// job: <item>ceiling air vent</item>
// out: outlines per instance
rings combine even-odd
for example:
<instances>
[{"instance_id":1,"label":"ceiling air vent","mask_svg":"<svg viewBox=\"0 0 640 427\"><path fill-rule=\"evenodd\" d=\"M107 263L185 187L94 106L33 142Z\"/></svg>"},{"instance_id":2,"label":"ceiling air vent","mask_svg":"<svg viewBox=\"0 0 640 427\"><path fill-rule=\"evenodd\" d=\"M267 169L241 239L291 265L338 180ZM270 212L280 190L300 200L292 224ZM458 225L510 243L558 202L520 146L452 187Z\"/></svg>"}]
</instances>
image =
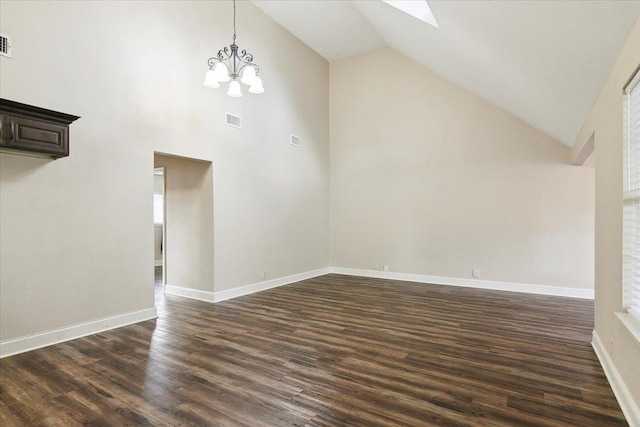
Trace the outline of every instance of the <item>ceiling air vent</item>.
<instances>
[{"instance_id":1,"label":"ceiling air vent","mask_svg":"<svg viewBox=\"0 0 640 427\"><path fill-rule=\"evenodd\" d=\"M11 37L5 34L0 34L0 56L4 56L10 58L12 57L12 41Z\"/></svg>"},{"instance_id":2,"label":"ceiling air vent","mask_svg":"<svg viewBox=\"0 0 640 427\"><path fill-rule=\"evenodd\" d=\"M297 147L301 147L301 138L297 136L293 135L291 135L290 138L290 144Z\"/></svg>"},{"instance_id":3,"label":"ceiling air vent","mask_svg":"<svg viewBox=\"0 0 640 427\"><path fill-rule=\"evenodd\" d=\"M239 128L243 127L241 125L241 118L238 116L228 113L226 113L226 124L233 127Z\"/></svg>"}]
</instances>

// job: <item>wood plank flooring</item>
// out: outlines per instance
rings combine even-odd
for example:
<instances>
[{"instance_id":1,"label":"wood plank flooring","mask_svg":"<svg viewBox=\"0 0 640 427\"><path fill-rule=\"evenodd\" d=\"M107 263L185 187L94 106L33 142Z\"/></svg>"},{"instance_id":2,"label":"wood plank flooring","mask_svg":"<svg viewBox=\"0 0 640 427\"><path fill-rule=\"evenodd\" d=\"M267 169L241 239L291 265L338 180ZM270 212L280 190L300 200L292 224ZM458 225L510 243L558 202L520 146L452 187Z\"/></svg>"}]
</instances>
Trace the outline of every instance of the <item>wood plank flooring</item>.
<instances>
[{"instance_id":1,"label":"wood plank flooring","mask_svg":"<svg viewBox=\"0 0 640 427\"><path fill-rule=\"evenodd\" d=\"M594 426L627 425L589 343L593 326L593 301L332 275L328 275L221 303L213 304L158 294L159 319L145 322L0 360L0 426L42 425L61 426L89 425L246 426Z\"/></svg>"}]
</instances>

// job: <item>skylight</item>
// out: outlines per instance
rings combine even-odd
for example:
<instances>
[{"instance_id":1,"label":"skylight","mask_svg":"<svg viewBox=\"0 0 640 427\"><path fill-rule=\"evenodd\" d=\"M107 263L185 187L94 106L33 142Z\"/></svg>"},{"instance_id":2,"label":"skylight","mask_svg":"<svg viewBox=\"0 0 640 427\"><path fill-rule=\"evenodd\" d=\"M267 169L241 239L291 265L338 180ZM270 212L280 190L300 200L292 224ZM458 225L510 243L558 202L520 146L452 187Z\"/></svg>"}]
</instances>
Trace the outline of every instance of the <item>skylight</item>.
<instances>
[{"instance_id":1,"label":"skylight","mask_svg":"<svg viewBox=\"0 0 640 427\"><path fill-rule=\"evenodd\" d=\"M384 2L412 16L437 28L439 27L426 0L381 0Z\"/></svg>"}]
</instances>

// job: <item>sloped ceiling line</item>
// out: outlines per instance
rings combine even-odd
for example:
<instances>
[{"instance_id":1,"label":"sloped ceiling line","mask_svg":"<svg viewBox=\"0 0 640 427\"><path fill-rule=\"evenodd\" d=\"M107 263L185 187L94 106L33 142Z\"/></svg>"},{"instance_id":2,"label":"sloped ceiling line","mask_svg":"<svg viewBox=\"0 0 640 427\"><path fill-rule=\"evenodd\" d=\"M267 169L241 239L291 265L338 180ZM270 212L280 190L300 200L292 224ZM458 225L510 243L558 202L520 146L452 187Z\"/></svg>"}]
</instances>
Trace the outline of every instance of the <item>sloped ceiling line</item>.
<instances>
[{"instance_id":1,"label":"sloped ceiling line","mask_svg":"<svg viewBox=\"0 0 640 427\"><path fill-rule=\"evenodd\" d=\"M435 28L379 0L309 0L299 1L277 0L252 0L255 5L330 62L347 58L384 46L389 46L498 107L519 118L569 147L575 145L575 139L607 77L621 47L634 23L640 15L640 1L533 1L521 2L484 0L480 1L444 1L430 0L429 4L440 28Z\"/></svg>"}]
</instances>

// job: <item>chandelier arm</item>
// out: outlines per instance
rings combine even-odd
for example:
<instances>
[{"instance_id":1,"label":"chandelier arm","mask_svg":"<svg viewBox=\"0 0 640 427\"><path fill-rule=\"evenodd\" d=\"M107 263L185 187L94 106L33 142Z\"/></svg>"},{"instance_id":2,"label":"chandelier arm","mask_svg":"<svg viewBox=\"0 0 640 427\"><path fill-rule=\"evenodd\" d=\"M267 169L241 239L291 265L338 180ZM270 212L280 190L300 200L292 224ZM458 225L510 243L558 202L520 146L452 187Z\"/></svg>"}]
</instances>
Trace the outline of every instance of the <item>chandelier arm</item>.
<instances>
[{"instance_id":1,"label":"chandelier arm","mask_svg":"<svg viewBox=\"0 0 640 427\"><path fill-rule=\"evenodd\" d=\"M225 58L221 59L220 57L210 57L207 62L211 70L212 69L213 69L217 63L222 63L226 67L231 75L232 71L228 63L226 62L229 61Z\"/></svg>"},{"instance_id":2,"label":"chandelier arm","mask_svg":"<svg viewBox=\"0 0 640 427\"><path fill-rule=\"evenodd\" d=\"M229 60L233 55L233 49L230 49L230 47L225 47L219 51L217 55L220 60L227 59L225 60Z\"/></svg>"},{"instance_id":3,"label":"chandelier arm","mask_svg":"<svg viewBox=\"0 0 640 427\"><path fill-rule=\"evenodd\" d=\"M248 56L247 57L241 58L240 59L240 63L245 64L251 64L252 62L252 57Z\"/></svg>"},{"instance_id":4,"label":"chandelier arm","mask_svg":"<svg viewBox=\"0 0 640 427\"><path fill-rule=\"evenodd\" d=\"M249 62L252 62L253 60L253 55L249 53L244 49L242 49L238 55L239 58L243 60L246 58L248 58Z\"/></svg>"},{"instance_id":5,"label":"chandelier arm","mask_svg":"<svg viewBox=\"0 0 640 427\"><path fill-rule=\"evenodd\" d=\"M216 61L220 61L219 59L215 57L210 57L207 62L211 70L212 69L213 69L216 64Z\"/></svg>"},{"instance_id":6,"label":"chandelier arm","mask_svg":"<svg viewBox=\"0 0 640 427\"><path fill-rule=\"evenodd\" d=\"M238 69L238 73L236 74L240 75L243 70L247 67L253 67L256 72L256 76L259 72L259 67L255 64L251 62L246 62Z\"/></svg>"},{"instance_id":7,"label":"chandelier arm","mask_svg":"<svg viewBox=\"0 0 640 427\"><path fill-rule=\"evenodd\" d=\"M248 66L253 65L249 63L242 63L242 65L238 68L237 72L238 70L237 74L240 75L243 70Z\"/></svg>"},{"instance_id":8,"label":"chandelier arm","mask_svg":"<svg viewBox=\"0 0 640 427\"><path fill-rule=\"evenodd\" d=\"M250 63L253 62L253 55L249 53L246 52L246 50L242 50L241 55L238 56L241 61L246 62Z\"/></svg>"},{"instance_id":9,"label":"chandelier arm","mask_svg":"<svg viewBox=\"0 0 640 427\"><path fill-rule=\"evenodd\" d=\"M227 69L230 76L234 74L232 69L231 64L225 61L219 61L223 64L224 64Z\"/></svg>"}]
</instances>

